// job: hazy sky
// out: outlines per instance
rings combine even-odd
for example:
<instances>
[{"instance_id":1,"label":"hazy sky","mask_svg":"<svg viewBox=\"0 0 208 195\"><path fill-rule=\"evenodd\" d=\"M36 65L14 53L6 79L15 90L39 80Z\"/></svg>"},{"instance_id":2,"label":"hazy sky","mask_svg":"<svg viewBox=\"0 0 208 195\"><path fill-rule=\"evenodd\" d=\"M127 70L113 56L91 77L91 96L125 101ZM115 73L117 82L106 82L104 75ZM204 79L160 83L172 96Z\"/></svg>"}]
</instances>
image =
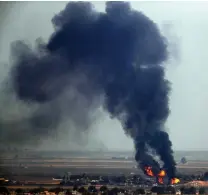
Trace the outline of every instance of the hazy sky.
<instances>
[{"instance_id":1,"label":"hazy sky","mask_svg":"<svg viewBox=\"0 0 208 195\"><path fill-rule=\"evenodd\" d=\"M177 35L179 40L180 62L171 63L168 67L167 72L167 77L171 80L173 89L170 98L171 114L167 123L174 149L180 150L183 149L188 150L194 149L198 150L202 149L207 150L208 148L207 140L208 118L207 110L208 108L208 76L206 80L208 72L207 58L208 32L208 2L132 2L133 8L143 12L160 25L167 21L172 23L173 27L172 33ZM42 37L46 40L53 31L51 20L54 14L58 12L65 7L66 2L18 2L14 3L9 3L9 6L4 6L4 11L0 18L1 31L0 38L0 61L8 62L9 48L11 42L18 39L24 39L32 43L38 37ZM111 149L129 149L133 148L132 141L124 135L123 131L118 122L114 120L110 120L106 114L104 114L103 120L97 122L94 133L94 137L98 136L103 143ZM69 138L65 136L65 138L57 144L53 144L53 147L66 148L69 146ZM9 68L9 66L3 66L1 62L1 81ZM95 2L95 7L99 10L104 10L104 2ZM93 146L93 143L88 144Z\"/></svg>"}]
</instances>

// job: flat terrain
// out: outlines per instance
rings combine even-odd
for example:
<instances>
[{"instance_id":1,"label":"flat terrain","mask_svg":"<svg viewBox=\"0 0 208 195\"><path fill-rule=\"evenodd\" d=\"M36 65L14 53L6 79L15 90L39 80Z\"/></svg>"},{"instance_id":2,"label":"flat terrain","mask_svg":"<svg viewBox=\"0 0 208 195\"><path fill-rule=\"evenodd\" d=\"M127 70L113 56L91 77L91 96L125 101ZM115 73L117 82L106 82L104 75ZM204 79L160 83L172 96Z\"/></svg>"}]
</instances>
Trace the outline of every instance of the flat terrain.
<instances>
[{"instance_id":1,"label":"flat terrain","mask_svg":"<svg viewBox=\"0 0 208 195\"><path fill-rule=\"evenodd\" d=\"M142 174L141 170L136 168L136 163L133 158L127 159L112 159L112 157L117 155L111 155L104 153L103 154L99 153L92 155L92 153L88 154L81 154L79 155L63 153L58 152L50 154L51 153L40 153L27 151L27 152L10 153L6 155L2 155L0 163L0 168L1 174L8 177L16 180L25 181L37 181L47 183L52 183L52 177L63 176L65 172L70 172L73 174L85 173L98 174L123 174L138 173ZM177 171L186 174L191 174L202 173L208 170L208 160L203 159L199 160L196 160L192 157L191 161L187 156L188 163L183 165L184 164L177 164ZM131 157L131 153L127 156ZM54 184L58 181L53 181ZM117 156L121 156L118 153Z\"/></svg>"}]
</instances>

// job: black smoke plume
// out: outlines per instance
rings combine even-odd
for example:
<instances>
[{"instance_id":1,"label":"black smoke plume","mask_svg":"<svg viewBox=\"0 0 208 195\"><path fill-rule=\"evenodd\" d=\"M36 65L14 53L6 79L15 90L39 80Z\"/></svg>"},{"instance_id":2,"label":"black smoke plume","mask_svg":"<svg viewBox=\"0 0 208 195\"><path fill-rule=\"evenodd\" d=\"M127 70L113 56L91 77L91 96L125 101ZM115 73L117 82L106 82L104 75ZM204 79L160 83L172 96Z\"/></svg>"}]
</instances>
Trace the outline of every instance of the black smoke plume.
<instances>
[{"instance_id":1,"label":"black smoke plume","mask_svg":"<svg viewBox=\"0 0 208 195\"><path fill-rule=\"evenodd\" d=\"M126 134L130 136L134 140L136 151L135 159L144 171L144 166L152 166L155 171L159 171L160 167L159 163L154 160L153 156L149 152L149 148L153 149L163 162L166 170L169 177L175 177L175 163L171 146L171 142L168 135L165 131L165 123L169 113L169 98L170 84L165 78L165 63L168 58L167 45L166 39L162 36L156 24L150 19L142 13L131 8L129 3L125 2L106 2L105 14L95 11L91 3L85 2L69 2L65 9L55 16L52 20L54 31L47 44L43 44L39 47L35 49L31 49L28 45L22 42L18 42L13 45L12 54L15 64L12 74L14 89L19 99L30 104L37 104L41 107L48 103L56 100L71 87L78 92L76 97L82 96L87 103L88 108L96 108L97 104L93 105L101 96L104 97L104 107L109 113L111 117L119 119L122 124ZM39 116L33 122L33 126L41 127L42 132L45 126L51 125L51 128L58 123L60 117L57 106L49 111L56 114L52 117L47 115ZM72 78L80 79L84 77L84 82L78 82L74 83ZM67 108L67 102L64 102ZM84 110L84 107L78 109ZM71 117L70 113L67 117Z\"/></svg>"}]
</instances>

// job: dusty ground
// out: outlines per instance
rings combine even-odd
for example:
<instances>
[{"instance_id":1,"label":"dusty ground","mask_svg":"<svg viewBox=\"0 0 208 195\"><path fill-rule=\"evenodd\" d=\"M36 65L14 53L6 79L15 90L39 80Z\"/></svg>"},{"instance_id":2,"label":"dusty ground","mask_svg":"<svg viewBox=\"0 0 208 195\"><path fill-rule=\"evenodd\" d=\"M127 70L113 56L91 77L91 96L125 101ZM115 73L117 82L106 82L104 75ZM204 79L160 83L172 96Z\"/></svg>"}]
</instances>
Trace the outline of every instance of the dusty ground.
<instances>
[{"instance_id":1,"label":"dusty ground","mask_svg":"<svg viewBox=\"0 0 208 195\"><path fill-rule=\"evenodd\" d=\"M73 174L77 174L85 172L87 173L106 174L118 174L122 173L124 174L137 173L141 174L141 170L135 168L136 164L134 160L123 160L101 159L75 158L49 159L27 159L21 158L19 159L4 159L0 164L1 172L2 174L17 180L37 181L44 181L48 183L52 182L52 177L63 176L65 172L70 172ZM202 173L208 170L208 161L191 161L186 164L177 166L179 172L190 174Z\"/></svg>"},{"instance_id":2,"label":"dusty ground","mask_svg":"<svg viewBox=\"0 0 208 195\"><path fill-rule=\"evenodd\" d=\"M133 153L125 152L127 153L122 152L122 154L118 152L76 152L78 151L72 152L53 152L55 151L47 152L22 151L18 152L12 152L0 153L0 175L2 175L12 179L19 180L35 181L51 183L52 181L52 177L63 176L66 172L70 172L73 174L87 173L96 174L124 174L137 173L142 174L142 170L135 168L136 162L130 159L126 160L124 159L120 160L116 159L115 161L112 157L123 155L122 156L134 157ZM202 173L208 170L208 153L206 152L193 152L191 153L183 152L178 154L179 159L183 156L188 156L188 163L184 165L179 164L177 167L178 171L187 174L191 174ZM205 156L207 159L204 159ZM193 160L198 159L200 160Z\"/></svg>"}]
</instances>

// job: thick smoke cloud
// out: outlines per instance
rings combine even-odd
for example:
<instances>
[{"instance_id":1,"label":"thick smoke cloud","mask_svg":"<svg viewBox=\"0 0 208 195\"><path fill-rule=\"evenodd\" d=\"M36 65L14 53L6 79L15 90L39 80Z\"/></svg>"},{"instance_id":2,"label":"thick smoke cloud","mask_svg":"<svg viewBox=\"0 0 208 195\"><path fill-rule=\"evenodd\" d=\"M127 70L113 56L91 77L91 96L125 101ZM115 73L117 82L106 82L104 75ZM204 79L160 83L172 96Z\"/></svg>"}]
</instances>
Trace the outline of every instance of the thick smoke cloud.
<instances>
[{"instance_id":1,"label":"thick smoke cloud","mask_svg":"<svg viewBox=\"0 0 208 195\"><path fill-rule=\"evenodd\" d=\"M142 169L148 165L153 166L155 172L159 171L160 167L159 163L155 161L149 150L151 148L160 156L169 177L174 177L175 173L175 163L168 134L165 131L165 123L169 113L168 103L169 99L170 84L165 78L165 63L168 58L167 45L166 39L161 35L156 24L142 13L134 10L130 7L129 3L123 2L106 2L106 13L96 12L91 4L87 2L69 2L65 8L51 20L54 26L54 31L48 43L39 45L37 48L33 49L23 42L16 42L12 48L12 54L14 61L14 68L11 73L13 80L13 87L19 99L32 105L36 103L42 111L47 104L54 106L44 113L30 120L30 126L36 127L33 133L37 134L56 128L63 116L73 120L80 116L73 117L73 113L69 110L77 110L78 114L82 113L85 118L102 103L104 107L109 113L111 117L119 119L122 124L126 134L132 137L135 144L136 152L136 160ZM59 111L61 105L66 107L69 112L64 113ZM65 93L69 93L64 102L59 100ZM72 98L75 103L77 99L82 99L80 107L78 102L73 106ZM73 99L71 95L76 94ZM81 119L78 123L83 123Z\"/></svg>"}]
</instances>

